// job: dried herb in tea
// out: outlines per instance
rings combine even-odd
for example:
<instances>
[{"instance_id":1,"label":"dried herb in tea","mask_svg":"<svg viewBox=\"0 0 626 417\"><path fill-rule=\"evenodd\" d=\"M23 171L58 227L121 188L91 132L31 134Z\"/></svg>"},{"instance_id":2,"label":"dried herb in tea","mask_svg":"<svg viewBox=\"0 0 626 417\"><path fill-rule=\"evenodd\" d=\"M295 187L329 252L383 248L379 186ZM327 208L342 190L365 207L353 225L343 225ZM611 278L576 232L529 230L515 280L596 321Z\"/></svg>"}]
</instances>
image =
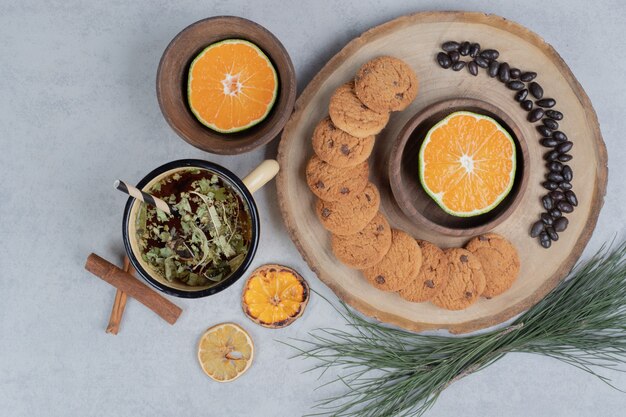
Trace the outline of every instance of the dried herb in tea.
<instances>
[{"instance_id":1,"label":"dried herb in tea","mask_svg":"<svg viewBox=\"0 0 626 417\"><path fill-rule=\"evenodd\" d=\"M190 286L208 286L223 280L241 265L248 251L251 236L249 211L246 205L238 194L218 176L207 170L193 168L179 171L165 177L154 184L147 191L157 197L163 199L175 208L178 216L170 215L156 208L142 203L136 222L137 237L143 260L169 282L177 281Z\"/></svg>"}]
</instances>

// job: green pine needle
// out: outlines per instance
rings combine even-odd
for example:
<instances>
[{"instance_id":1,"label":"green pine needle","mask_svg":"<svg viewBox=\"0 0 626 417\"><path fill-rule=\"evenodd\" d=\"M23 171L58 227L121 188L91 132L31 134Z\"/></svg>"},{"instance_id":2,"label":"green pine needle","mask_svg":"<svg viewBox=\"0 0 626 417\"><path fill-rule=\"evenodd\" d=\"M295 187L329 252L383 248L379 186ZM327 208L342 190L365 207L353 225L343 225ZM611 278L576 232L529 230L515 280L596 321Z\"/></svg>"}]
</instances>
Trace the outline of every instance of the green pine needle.
<instances>
[{"instance_id":1,"label":"green pine needle","mask_svg":"<svg viewBox=\"0 0 626 417\"><path fill-rule=\"evenodd\" d=\"M321 370L322 374L331 368L339 367L344 373L323 386L335 383L343 384L346 389L342 394L324 399L317 404L318 412L313 415L381 417L386 416L420 416L433 405L442 391L452 383L495 362L509 352L520 352L540 354L557 359L587 372L613 387L609 378L597 372L601 370L625 371L619 366L626 363L626 241L614 247L602 248L596 255L573 270L570 277L506 328L468 337L453 337L417 334L371 322L356 313L342 303L341 315L349 325L347 330L327 328L318 329L310 333L311 340L297 339L288 345L298 350L297 356L316 359L317 363L311 370Z\"/></svg>"}]
</instances>

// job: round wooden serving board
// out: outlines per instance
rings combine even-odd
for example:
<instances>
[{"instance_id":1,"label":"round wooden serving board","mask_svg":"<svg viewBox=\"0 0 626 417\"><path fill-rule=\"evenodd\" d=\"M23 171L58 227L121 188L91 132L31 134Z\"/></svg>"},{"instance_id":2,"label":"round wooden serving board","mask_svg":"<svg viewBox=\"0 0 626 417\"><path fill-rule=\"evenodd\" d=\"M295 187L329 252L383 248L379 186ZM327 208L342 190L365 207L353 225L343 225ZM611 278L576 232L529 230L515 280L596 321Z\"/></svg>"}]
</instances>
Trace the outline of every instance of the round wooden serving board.
<instances>
[{"instance_id":1,"label":"round wooden serving board","mask_svg":"<svg viewBox=\"0 0 626 417\"><path fill-rule=\"evenodd\" d=\"M308 85L296 103L295 111L283 132L278 157L281 168L277 183L281 211L291 237L311 269L342 299L366 315L410 330L445 329L455 333L468 332L498 324L529 308L546 295L570 271L582 252L594 229L605 194L607 177L607 156L596 116L589 99L567 66L552 47L537 35L520 25L497 16L463 12L426 12L401 17L372 29L352 41L330 60ZM370 159L370 178L381 190L381 209L394 227L405 230L416 238L429 240L443 247L462 246L468 238L447 236L426 230L408 219L393 198L387 177L389 152L400 130L411 117L427 106L446 99L465 97L482 100L498 107L515 122L527 142L529 157L528 185L519 204L511 215L492 231L507 237L517 248L521 258L521 275L510 290L490 300L483 299L464 311L447 311L428 303L411 303L400 298L397 294L383 292L369 285L359 271L344 266L332 254L329 234L319 222L314 211L315 198L305 183L305 166L312 153L310 138L317 122L327 115L330 96L337 87L351 79L362 64L379 55L390 55L403 59L415 70L420 82L418 97L406 111L392 114L388 126L377 137L374 153ZM442 44L446 40L468 40L501 51L500 59L524 70L537 71L537 81L545 87L545 97L554 97L565 117L560 123L561 128L575 144L572 152L573 184L579 203L559 241L546 250L527 234L541 211L540 197L546 192L541 186L545 172L543 157L545 150L538 143L539 135L526 119L526 113L513 99L514 92L495 79L489 78L484 69L474 78L465 69L457 72L440 68L434 59Z\"/></svg>"}]
</instances>

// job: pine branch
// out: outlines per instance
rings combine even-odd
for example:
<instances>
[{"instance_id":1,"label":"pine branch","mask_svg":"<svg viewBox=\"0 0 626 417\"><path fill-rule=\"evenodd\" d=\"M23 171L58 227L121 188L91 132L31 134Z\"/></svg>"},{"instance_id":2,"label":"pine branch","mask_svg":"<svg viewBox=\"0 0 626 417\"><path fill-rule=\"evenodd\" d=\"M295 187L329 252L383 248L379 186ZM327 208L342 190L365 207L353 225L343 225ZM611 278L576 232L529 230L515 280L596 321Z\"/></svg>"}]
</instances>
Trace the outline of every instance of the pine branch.
<instances>
[{"instance_id":1,"label":"pine branch","mask_svg":"<svg viewBox=\"0 0 626 417\"><path fill-rule=\"evenodd\" d=\"M314 369L321 369L323 373L332 368L341 368L346 373L327 384L344 384L346 393L320 401L317 406L321 412L312 415L349 416L421 416L433 405L442 391L454 382L495 362L509 352L521 352L539 354L554 358L587 372L614 388L609 378L599 372L608 370L625 371L618 368L626 362L626 241L614 247L602 249L588 261L575 268L567 279L541 301L524 313L508 327L482 334L463 337L421 335L371 322L356 313L343 303L339 312L346 321L350 331L334 329L321 329L311 332L311 340L300 340L290 345L299 352L296 356L312 358L318 362Z\"/></svg>"}]
</instances>

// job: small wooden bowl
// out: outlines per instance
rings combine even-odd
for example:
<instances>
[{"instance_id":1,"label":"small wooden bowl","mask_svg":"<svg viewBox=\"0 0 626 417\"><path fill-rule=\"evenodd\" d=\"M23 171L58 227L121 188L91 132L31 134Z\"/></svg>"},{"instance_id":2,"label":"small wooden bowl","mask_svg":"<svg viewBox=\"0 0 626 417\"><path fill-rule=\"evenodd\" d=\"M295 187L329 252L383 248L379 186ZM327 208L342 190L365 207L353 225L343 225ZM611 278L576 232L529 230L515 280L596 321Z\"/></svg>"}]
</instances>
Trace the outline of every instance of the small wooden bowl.
<instances>
[{"instance_id":1,"label":"small wooden bowl","mask_svg":"<svg viewBox=\"0 0 626 417\"><path fill-rule=\"evenodd\" d=\"M208 152L227 155L244 153L269 142L279 134L292 112L296 96L297 85L293 65L287 52L279 40L265 28L251 21L242 18L230 16L219 16L201 20L192 24L179 33L166 48L159 63L156 86L158 102L166 121L179 136L192 145ZM187 93L187 83L189 67L194 58L206 47L218 41L231 38L242 39L252 42L265 52L272 62L277 72L279 80L279 91L271 112L263 122L241 132L225 134L218 133L201 124L195 117L188 106Z\"/></svg>"},{"instance_id":2,"label":"small wooden bowl","mask_svg":"<svg viewBox=\"0 0 626 417\"><path fill-rule=\"evenodd\" d=\"M495 106L483 101L466 98L444 100L427 107L408 121L399 134L391 151L389 159L389 178L392 191L398 205L408 217L429 230L451 236L471 236L489 231L508 218L520 202L527 185L529 170L528 149L519 129L512 119ZM450 215L441 209L424 190L419 179L418 169L419 163L418 159L420 147L429 129L435 124L452 113L461 110L471 111L494 118L510 133L515 142L517 164L513 187L509 193L499 205L488 213L473 217L458 217Z\"/></svg>"}]
</instances>

